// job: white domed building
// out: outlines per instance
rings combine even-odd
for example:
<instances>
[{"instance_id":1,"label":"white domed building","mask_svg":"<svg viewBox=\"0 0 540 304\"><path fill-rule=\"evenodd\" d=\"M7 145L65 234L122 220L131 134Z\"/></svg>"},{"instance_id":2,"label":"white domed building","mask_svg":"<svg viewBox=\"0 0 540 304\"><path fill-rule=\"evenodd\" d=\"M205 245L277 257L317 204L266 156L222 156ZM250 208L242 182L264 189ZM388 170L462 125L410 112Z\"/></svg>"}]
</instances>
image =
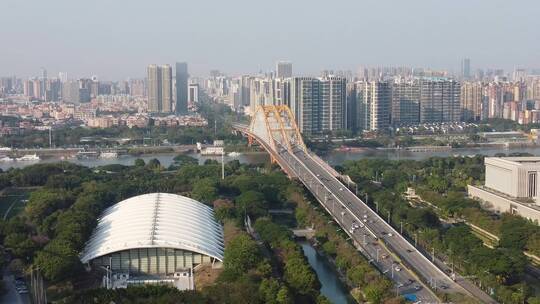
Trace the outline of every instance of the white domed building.
<instances>
[{"instance_id":1,"label":"white domed building","mask_svg":"<svg viewBox=\"0 0 540 304\"><path fill-rule=\"evenodd\" d=\"M215 220L213 209L193 199L178 195L163 193L152 193L137 196L124 200L110 207L103 212L93 233L80 256L81 261L91 269L104 271L103 286L109 288L121 288L133 284L165 284L172 285L180 289L194 289L193 270L202 265L210 265L214 267L222 267L224 244L222 226Z\"/></svg>"}]
</instances>

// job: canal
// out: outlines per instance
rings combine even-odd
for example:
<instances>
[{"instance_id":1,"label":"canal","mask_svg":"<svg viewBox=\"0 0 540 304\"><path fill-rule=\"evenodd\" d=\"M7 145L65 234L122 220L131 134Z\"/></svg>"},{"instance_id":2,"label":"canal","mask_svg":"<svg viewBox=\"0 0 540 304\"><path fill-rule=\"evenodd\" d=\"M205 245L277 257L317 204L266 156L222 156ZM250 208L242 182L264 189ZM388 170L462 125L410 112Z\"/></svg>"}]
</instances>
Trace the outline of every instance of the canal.
<instances>
[{"instance_id":1,"label":"canal","mask_svg":"<svg viewBox=\"0 0 540 304\"><path fill-rule=\"evenodd\" d=\"M312 245L306 240L302 240L298 242L301 246L306 257L309 263L316 273L321 284L321 293L329 299L333 304L347 304L352 302L349 299L349 293L346 287L339 279L338 274L333 267L324 257L320 256Z\"/></svg>"}]
</instances>

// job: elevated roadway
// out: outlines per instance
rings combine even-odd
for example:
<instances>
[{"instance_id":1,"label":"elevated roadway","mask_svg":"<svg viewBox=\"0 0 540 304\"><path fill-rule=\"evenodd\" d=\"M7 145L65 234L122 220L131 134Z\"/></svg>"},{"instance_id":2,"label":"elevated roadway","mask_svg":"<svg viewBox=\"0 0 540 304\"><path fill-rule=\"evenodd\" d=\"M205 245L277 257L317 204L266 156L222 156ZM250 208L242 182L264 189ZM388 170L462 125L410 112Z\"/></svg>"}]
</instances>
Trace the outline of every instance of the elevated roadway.
<instances>
[{"instance_id":1,"label":"elevated roadway","mask_svg":"<svg viewBox=\"0 0 540 304\"><path fill-rule=\"evenodd\" d=\"M285 143L282 138L269 142L267 134L258 135L251 126L236 124L234 128L248 136L251 141L257 141L270 154L272 161L278 163L288 176L300 180L353 241L358 250L376 267L387 277L394 282L394 287L397 294L405 294L414 293L422 303L436 303L440 301L433 291L444 293L459 293L472 296L484 303L498 303L470 282L458 276L455 282L429 258L417 250L413 245L343 184L338 179L334 170L327 169L328 165L322 164L320 158L313 155L302 145Z\"/></svg>"}]
</instances>

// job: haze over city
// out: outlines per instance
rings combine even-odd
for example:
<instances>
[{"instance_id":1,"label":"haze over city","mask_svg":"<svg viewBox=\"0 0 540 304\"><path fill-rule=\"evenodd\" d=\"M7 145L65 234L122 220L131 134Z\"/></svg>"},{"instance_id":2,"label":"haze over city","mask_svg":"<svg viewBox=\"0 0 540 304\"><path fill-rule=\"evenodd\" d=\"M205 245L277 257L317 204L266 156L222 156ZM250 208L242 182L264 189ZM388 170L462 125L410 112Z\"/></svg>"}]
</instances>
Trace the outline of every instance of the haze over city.
<instances>
[{"instance_id":1,"label":"haze over city","mask_svg":"<svg viewBox=\"0 0 540 304\"><path fill-rule=\"evenodd\" d=\"M321 69L355 70L359 66L402 66L425 67L458 71L461 57L472 58L474 68L503 68L509 71L516 67L539 68L540 41L534 33L540 26L538 15L540 4L535 0L513 1L437 1L425 0L403 1L287 1L283 0L262 2L244 1L109 1L99 0L88 3L67 0L49 1L30 1L6 0L0 13L2 43L0 61L0 69L3 75L13 74L25 77L37 76L40 67L46 67L50 73L67 72L74 77L93 75L110 80L145 76L145 66L151 63L173 63L180 60L189 62L191 75L207 75L210 69L218 69L230 74L253 73L272 70L275 60L289 60L295 63L295 74L318 74Z\"/></svg>"},{"instance_id":2,"label":"haze over city","mask_svg":"<svg viewBox=\"0 0 540 304\"><path fill-rule=\"evenodd\" d=\"M129 0L2 0L0 18L0 304L92 303L357 304L453 303L460 304L540 304L540 1L460 0L254 0Z\"/></svg>"}]
</instances>

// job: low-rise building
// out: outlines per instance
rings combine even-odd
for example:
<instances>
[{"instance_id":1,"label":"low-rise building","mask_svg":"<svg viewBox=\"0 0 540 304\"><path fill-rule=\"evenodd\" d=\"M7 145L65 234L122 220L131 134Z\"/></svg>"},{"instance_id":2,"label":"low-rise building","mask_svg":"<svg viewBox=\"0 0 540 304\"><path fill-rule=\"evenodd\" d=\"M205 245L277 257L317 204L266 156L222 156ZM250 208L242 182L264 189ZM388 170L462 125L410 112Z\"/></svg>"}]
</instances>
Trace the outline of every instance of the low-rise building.
<instances>
[{"instance_id":1,"label":"low-rise building","mask_svg":"<svg viewBox=\"0 0 540 304\"><path fill-rule=\"evenodd\" d=\"M516 214L534 221L540 222L540 196L539 189L540 157L485 157L485 186L480 186L468 185L468 193L470 197L480 200L484 208L500 213L507 212L512 214Z\"/></svg>"}]
</instances>

